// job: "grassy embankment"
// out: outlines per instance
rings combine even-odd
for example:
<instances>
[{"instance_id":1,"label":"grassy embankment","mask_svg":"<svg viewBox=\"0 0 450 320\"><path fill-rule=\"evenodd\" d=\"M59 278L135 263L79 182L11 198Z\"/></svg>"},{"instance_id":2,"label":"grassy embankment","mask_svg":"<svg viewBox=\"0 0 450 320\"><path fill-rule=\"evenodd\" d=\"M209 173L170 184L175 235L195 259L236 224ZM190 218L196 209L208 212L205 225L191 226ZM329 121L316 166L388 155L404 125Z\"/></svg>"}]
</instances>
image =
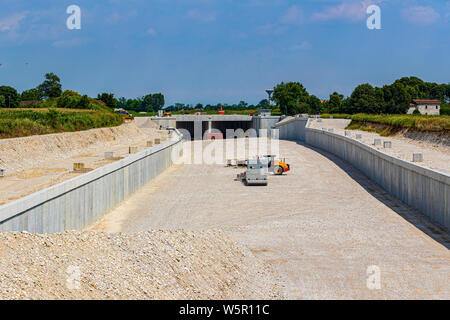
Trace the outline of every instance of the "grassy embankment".
<instances>
[{"instance_id":1,"label":"grassy embankment","mask_svg":"<svg viewBox=\"0 0 450 320\"><path fill-rule=\"evenodd\" d=\"M100 102L94 99L89 99L89 104L81 109L77 106L68 108L57 108L58 99L48 99L30 107L9 109L9 108L0 109L0 138L8 138L64 132L69 132L86 130L95 128L119 126L124 120L120 114L114 113L107 107Z\"/></svg>"},{"instance_id":2,"label":"grassy embankment","mask_svg":"<svg viewBox=\"0 0 450 320\"><path fill-rule=\"evenodd\" d=\"M353 120L347 129L361 130L373 132L376 132L383 136L388 136L396 133L402 130L408 130L424 132L445 132L450 133L450 116L437 116L415 115L383 115L361 114L350 115L342 114L336 114L332 115L328 114L322 114L321 117L326 119L333 115L333 118L349 119Z\"/></svg>"}]
</instances>

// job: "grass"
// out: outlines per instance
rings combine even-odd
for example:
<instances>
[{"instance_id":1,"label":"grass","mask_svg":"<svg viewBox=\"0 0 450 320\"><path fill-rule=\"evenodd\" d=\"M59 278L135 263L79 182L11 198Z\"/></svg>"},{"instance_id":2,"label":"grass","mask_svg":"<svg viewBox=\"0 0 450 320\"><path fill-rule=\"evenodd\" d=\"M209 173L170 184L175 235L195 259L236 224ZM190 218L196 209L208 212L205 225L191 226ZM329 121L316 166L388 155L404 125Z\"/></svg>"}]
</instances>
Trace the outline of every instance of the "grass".
<instances>
[{"instance_id":1,"label":"grass","mask_svg":"<svg viewBox=\"0 0 450 320\"><path fill-rule=\"evenodd\" d=\"M445 115L441 116L413 115L383 115L361 114L350 115L342 114L336 114L332 115L323 113L322 118L328 118L331 116L335 118L351 119L352 121L348 128L351 129L359 129L369 131L374 131L383 135L389 135L403 129L407 129L424 132L437 132L450 131L450 116Z\"/></svg>"},{"instance_id":2,"label":"grass","mask_svg":"<svg viewBox=\"0 0 450 320\"><path fill-rule=\"evenodd\" d=\"M124 121L121 115L110 111L65 109L49 108L33 109L35 108L26 108L22 109L0 109L0 138L9 138L63 132L70 132L87 130L95 128L119 126Z\"/></svg>"}]
</instances>

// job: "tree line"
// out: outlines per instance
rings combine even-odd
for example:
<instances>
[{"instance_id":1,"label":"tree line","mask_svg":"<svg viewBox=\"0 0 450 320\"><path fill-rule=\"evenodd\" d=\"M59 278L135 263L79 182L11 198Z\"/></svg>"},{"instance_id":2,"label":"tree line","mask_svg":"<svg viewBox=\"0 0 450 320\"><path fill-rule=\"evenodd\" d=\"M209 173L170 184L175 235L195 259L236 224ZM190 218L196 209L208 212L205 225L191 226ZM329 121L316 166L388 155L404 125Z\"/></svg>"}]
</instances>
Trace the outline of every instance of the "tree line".
<instances>
[{"instance_id":1,"label":"tree line","mask_svg":"<svg viewBox=\"0 0 450 320\"><path fill-rule=\"evenodd\" d=\"M71 90L62 90L61 80L55 73L47 73L43 82L36 87L19 93L16 89L10 86L0 86L0 108L18 108L23 100L24 101L28 102L30 106L36 105L45 107L47 105L44 101L55 100L57 108L74 108L87 109L91 107L92 105L87 95L83 95ZM115 108L117 104L117 101L112 93L102 93L97 95L97 100L103 102L103 104L110 108Z\"/></svg>"},{"instance_id":2,"label":"tree line","mask_svg":"<svg viewBox=\"0 0 450 320\"><path fill-rule=\"evenodd\" d=\"M217 111L221 109L225 110L229 110L240 111L249 110L261 108L269 108L269 102L267 99L263 99L256 105L250 104L242 100L236 104L216 103L218 104L208 104L204 105L200 103L196 104L192 104L176 103L165 108L165 111L171 112L182 111L190 111L194 110L203 111Z\"/></svg>"},{"instance_id":3,"label":"tree line","mask_svg":"<svg viewBox=\"0 0 450 320\"><path fill-rule=\"evenodd\" d=\"M374 87L368 83L359 85L355 88L349 97L343 97L345 96L336 92L331 94L328 100L322 101L314 95L310 95L301 83L297 82L283 82L275 86L274 90L273 99L279 106L282 113L288 115L303 114L317 114L326 113L335 114L339 113L352 114L362 113L375 114L405 114L409 108L413 99L435 99L440 100L442 104L441 109L441 114L450 114L449 110L450 94L450 83L446 84L439 84L430 82L426 82L416 77L404 77L397 80L393 83L382 87Z\"/></svg>"},{"instance_id":4,"label":"tree line","mask_svg":"<svg viewBox=\"0 0 450 320\"><path fill-rule=\"evenodd\" d=\"M153 94L148 94L144 96L133 99L127 99L124 97L119 98L117 101L117 107L132 111L139 112L146 112L151 113L163 109L165 102L165 96L161 93L155 93Z\"/></svg>"},{"instance_id":5,"label":"tree line","mask_svg":"<svg viewBox=\"0 0 450 320\"><path fill-rule=\"evenodd\" d=\"M424 81L416 77L404 77L395 81L391 84L380 87L374 87L368 83L359 85L355 88L350 96L346 97L338 92L334 92L330 95L328 100L320 100L317 96L310 94L300 82L283 82L274 86L273 100L277 106L270 106L268 99L263 99L256 105L241 101L236 104L192 104L176 103L164 108L168 112L197 110L202 111L216 111L221 109L241 111L262 108L279 108L282 114L290 115L301 114L319 114L326 113L335 114L339 113L352 114L362 113L375 114L405 114L413 99L437 99L442 102L441 114L450 114L450 84L440 84ZM87 95L81 95L74 91L68 90L63 92L60 78L53 73L47 73L43 82L35 88L23 91L20 95L14 88L7 86L0 86L0 108L18 108L21 101L41 101L47 99L57 99L57 106L63 108L89 108L89 99ZM103 102L109 108L118 108L138 112L157 112L165 107L165 96L161 93L151 93L135 99L127 99L123 97L116 99L113 93L99 93L96 100Z\"/></svg>"}]
</instances>

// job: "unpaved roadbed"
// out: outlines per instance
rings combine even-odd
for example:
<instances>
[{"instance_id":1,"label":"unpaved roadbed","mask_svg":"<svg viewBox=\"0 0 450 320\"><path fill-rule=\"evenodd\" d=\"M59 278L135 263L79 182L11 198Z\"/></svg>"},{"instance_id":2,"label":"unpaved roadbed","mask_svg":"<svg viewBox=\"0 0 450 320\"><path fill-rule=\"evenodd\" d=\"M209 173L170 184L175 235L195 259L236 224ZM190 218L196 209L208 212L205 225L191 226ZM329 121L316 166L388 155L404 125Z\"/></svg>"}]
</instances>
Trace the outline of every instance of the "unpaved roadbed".
<instances>
[{"instance_id":1,"label":"unpaved roadbed","mask_svg":"<svg viewBox=\"0 0 450 320\"><path fill-rule=\"evenodd\" d=\"M239 246L219 231L207 231L191 232L174 230L176 231L149 231L131 235L121 234L109 234L98 232L69 232L51 235L34 235L26 233L16 233L0 232L0 299L247 299L280 298L273 272L269 267L255 258L251 252Z\"/></svg>"}]
</instances>

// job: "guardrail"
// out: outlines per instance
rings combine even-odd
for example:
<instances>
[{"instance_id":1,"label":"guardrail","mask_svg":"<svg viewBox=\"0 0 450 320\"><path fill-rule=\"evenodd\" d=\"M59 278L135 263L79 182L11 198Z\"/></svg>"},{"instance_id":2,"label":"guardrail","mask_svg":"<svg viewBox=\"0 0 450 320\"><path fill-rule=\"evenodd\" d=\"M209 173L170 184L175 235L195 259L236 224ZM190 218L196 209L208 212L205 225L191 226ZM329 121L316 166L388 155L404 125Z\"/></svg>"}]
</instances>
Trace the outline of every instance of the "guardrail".
<instances>
[{"instance_id":1,"label":"guardrail","mask_svg":"<svg viewBox=\"0 0 450 320\"><path fill-rule=\"evenodd\" d=\"M4 205L0 207L0 230L9 231L27 231L31 233L54 233L69 230L78 230L84 228L109 211L115 206L174 163L182 153L182 135L176 129L177 137L162 144L149 148L120 160L38 192Z\"/></svg>"}]
</instances>

